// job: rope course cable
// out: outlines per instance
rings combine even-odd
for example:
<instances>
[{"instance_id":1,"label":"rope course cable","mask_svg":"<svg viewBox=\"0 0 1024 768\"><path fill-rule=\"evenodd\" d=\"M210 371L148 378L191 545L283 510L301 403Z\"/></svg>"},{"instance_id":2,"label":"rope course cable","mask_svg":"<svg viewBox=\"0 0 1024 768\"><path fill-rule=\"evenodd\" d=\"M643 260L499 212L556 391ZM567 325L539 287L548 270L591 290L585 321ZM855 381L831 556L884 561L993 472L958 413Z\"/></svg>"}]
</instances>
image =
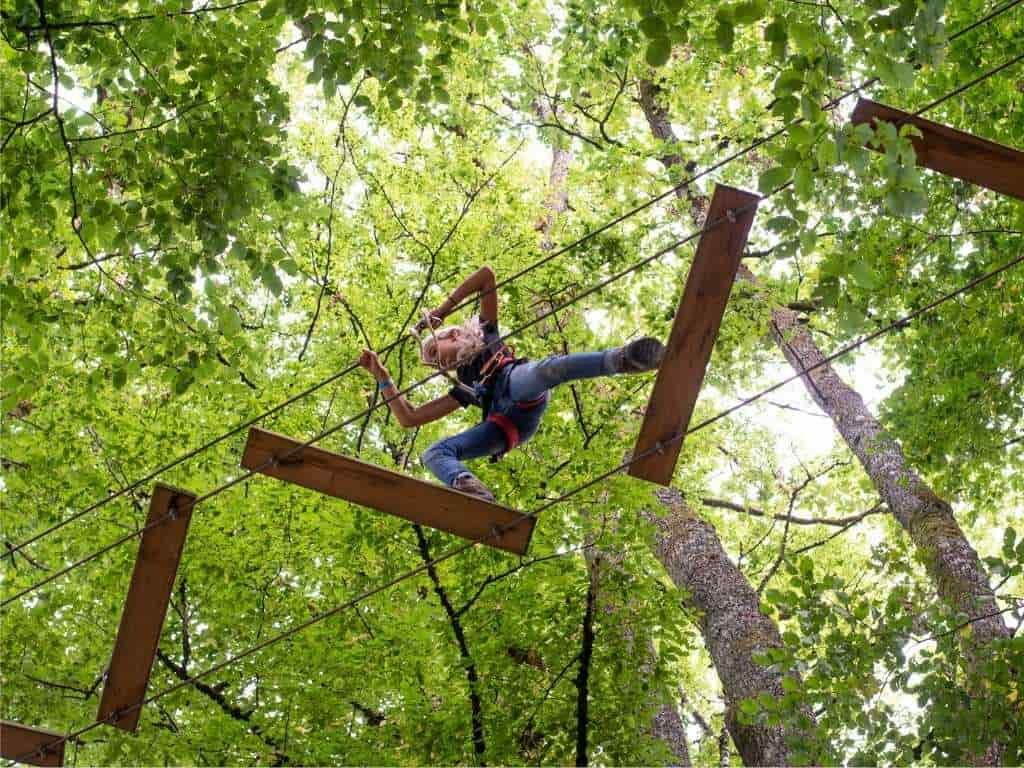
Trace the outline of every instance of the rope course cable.
<instances>
[{"instance_id":1,"label":"rope course cable","mask_svg":"<svg viewBox=\"0 0 1024 768\"><path fill-rule=\"evenodd\" d=\"M258 467L246 471L196 498L191 504L191 508L243 482L268 467L275 461L284 460L354 423L393 400L405 395L426 383L446 373L449 369L445 368L433 372L409 385L395 394L320 432L281 456L266 461ZM502 341L512 338L556 313L640 269L655 260L722 224L728 218L723 216L712 222L601 281L582 292L528 321L502 336ZM37 582L0 602L2 608L101 556L115 547L139 536L146 531L170 519L169 513L144 526L121 537L113 542ZM790 184L787 183L770 194L774 194Z\"/></svg>"},{"instance_id":2,"label":"rope course cable","mask_svg":"<svg viewBox=\"0 0 1024 768\"><path fill-rule=\"evenodd\" d=\"M357 363L351 363L333 374L221 434L169 461L111 494L72 514L14 546L9 546L4 554L13 556L33 544L153 480L162 474L184 463L319 390L351 373L359 367ZM774 140L805 121L803 117L797 117L782 127L755 140L750 144L692 175L654 197L622 214L576 240L556 250L498 282L491 290L496 290L528 274L714 172L745 156L759 147ZM1024 0L1011 0L948 37L947 45L1014 8ZM850 89L821 106L824 111L833 109L849 97L878 82L879 77L873 77ZM405 339L399 339L378 351L386 354L401 344ZM467 299L455 307L452 312L462 309L473 300ZM935 107L940 101L929 105L914 115ZM976 83L972 82L956 92L960 93ZM1011 66L1015 61L1004 66Z\"/></svg>"},{"instance_id":3,"label":"rope course cable","mask_svg":"<svg viewBox=\"0 0 1024 768\"><path fill-rule=\"evenodd\" d=\"M133 705L56 739L45 747L52 747L78 738L93 729L172 693L356 605L361 602L495 537L529 517L533 517L601 482L665 447L707 427L793 381L848 354L867 343L907 324L921 315L967 292L1024 261L1024 254L978 277L858 340L842 347L816 363L749 397L650 449L634 456L539 507L494 530L487 536L462 544L435 558L370 589L343 603L306 620ZM751 204L731 211L700 229L592 286L580 294L515 329L501 338L506 339L518 334L553 314L640 269L661 256L707 232L757 204ZM192 508L242 482L274 462L285 459L361 418L394 399L443 374L442 369L414 383L397 394L330 428L287 452L284 456L271 458L264 464L218 486L189 503ZM178 514L181 510L172 510L168 515L124 537L47 579L0 603L2 607L130 539ZM1024 55L1019 55L913 113L919 115L1020 61ZM790 181L765 196L770 197L788 188ZM37 753L28 753L15 760L19 762Z\"/></svg>"},{"instance_id":4,"label":"rope course cable","mask_svg":"<svg viewBox=\"0 0 1024 768\"><path fill-rule=\"evenodd\" d=\"M50 742L46 747L53 747L71 740L75 740L97 727L165 697L204 678L293 636L429 569L500 535L530 517L535 517L556 505L623 471L633 464L694 433L703 429L793 381L833 362L875 339L904 326L918 317L988 281L1024 261L1023 254L949 292L887 325L841 348L814 364L768 387L690 428L684 433L678 434L647 450L635 455L553 499L531 512L523 514L503 525L496 527L489 535L459 545L425 563L405 571L394 577L253 646L146 698L140 702L87 725ZM13 762L18 762L36 753L24 755Z\"/></svg>"},{"instance_id":5,"label":"rope course cable","mask_svg":"<svg viewBox=\"0 0 1024 768\"><path fill-rule=\"evenodd\" d=\"M503 340L516 336L554 314L640 269L653 261L715 228L733 216L753 207L749 205L730 212L716 220L595 284L581 293L537 316L502 336ZM333 426L321 431L313 437L289 450L284 456L274 458L223 483L195 499L191 504L191 508L247 480L278 460L287 458L352 424L397 398L446 373L448 369L439 369L388 398ZM78 568L85 565L122 544L167 521L170 516L166 515L113 541L109 544L36 582L0 602L1 609ZM918 115L965 90L961 87L932 102L914 114ZM975 85L1007 68L1005 63L973 79L969 85ZM792 182L787 182L761 199L766 199L789 187ZM1011 62L1019 61L1023 56L1017 56Z\"/></svg>"}]
</instances>

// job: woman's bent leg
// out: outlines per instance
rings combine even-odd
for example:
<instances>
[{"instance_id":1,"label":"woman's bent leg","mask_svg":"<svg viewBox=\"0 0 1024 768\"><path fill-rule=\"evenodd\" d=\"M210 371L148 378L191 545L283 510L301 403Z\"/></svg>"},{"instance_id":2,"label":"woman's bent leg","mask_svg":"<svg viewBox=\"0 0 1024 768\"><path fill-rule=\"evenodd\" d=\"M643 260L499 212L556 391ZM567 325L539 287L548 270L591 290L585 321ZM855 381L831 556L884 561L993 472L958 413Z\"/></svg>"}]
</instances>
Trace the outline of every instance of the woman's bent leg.
<instances>
[{"instance_id":1,"label":"woman's bent leg","mask_svg":"<svg viewBox=\"0 0 1024 768\"><path fill-rule=\"evenodd\" d=\"M506 446L505 434L498 426L490 422L483 422L468 430L441 440L430 446L421 457L422 463L444 484L451 487L460 475L471 473L462 460L489 456L503 451Z\"/></svg>"},{"instance_id":2,"label":"woman's bent leg","mask_svg":"<svg viewBox=\"0 0 1024 768\"><path fill-rule=\"evenodd\" d=\"M589 352L550 356L541 360L524 363L515 366L510 373L509 384L510 397L517 401L531 400L537 398L545 391L563 383L570 381L615 374L615 356L617 348L595 352Z\"/></svg>"}]
</instances>

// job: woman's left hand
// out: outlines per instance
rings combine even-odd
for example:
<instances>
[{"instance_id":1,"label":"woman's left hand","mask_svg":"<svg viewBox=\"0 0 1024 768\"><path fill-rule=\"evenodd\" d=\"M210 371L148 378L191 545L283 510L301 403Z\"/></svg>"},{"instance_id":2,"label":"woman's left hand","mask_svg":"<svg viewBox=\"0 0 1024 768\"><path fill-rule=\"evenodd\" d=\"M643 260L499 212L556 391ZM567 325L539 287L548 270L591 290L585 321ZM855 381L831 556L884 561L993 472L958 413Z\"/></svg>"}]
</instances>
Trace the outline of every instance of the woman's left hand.
<instances>
[{"instance_id":1,"label":"woman's left hand","mask_svg":"<svg viewBox=\"0 0 1024 768\"><path fill-rule=\"evenodd\" d=\"M413 333L418 336L423 334L427 329L427 318L425 317L416 323L413 328ZM435 329L441 325L442 319L436 311L429 316L430 326L431 328Z\"/></svg>"},{"instance_id":2,"label":"woman's left hand","mask_svg":"<svg viewBox=\"0 0 1024 768\"><path fill-rule=\"evenodd\" d=\"M359 365L365 368L379 381L386 381L390 378L390 374L380 361L377 353L371 350L364 349L361 354L359 360Z\"/></svg>"}]
</instances>

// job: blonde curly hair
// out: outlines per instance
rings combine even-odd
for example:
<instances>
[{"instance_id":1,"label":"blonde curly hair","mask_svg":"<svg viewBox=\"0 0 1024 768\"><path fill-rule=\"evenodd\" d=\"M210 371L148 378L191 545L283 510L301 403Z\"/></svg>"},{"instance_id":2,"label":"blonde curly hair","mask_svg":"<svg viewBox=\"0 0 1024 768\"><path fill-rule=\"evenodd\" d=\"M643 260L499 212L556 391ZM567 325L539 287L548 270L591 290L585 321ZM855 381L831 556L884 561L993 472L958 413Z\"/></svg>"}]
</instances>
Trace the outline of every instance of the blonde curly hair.
<instances>
[{"instance_id":1,"label":"blonde curly hair","mask_svg":"<svg viewBox=\"0 0 1024 768\"><path fill-rule=\"evenodd\" d=\"M456 343L457 347L455 366L461 365L469 361L485 347L484 332L479 317L471 317L460 325L454 325L435 330L429 330L430 335L421 342L420 349L420 358L423 363L435 367L440 367L437 360L437 341L457 330L462 333Z\"/></svg>"}]
</instances>

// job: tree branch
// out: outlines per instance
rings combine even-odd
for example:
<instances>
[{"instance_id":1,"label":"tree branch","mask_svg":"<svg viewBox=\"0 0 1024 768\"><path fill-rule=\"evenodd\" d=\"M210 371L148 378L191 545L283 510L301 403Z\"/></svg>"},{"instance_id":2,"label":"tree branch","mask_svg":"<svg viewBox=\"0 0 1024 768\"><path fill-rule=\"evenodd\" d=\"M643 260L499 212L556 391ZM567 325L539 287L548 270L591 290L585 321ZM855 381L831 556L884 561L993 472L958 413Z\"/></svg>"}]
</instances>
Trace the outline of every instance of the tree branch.
<instances>
[{"instance_id":1,"label":"tree branch","mask_svg":"<svg viewBox=\"0 0 1024 768\"><path fill-rule=\"evenodd\" d=\"M589 716L588 712L589 674L594 642L593 618L598 584L597 572L600 564L600 559L596 558L588 568L589 577L582 633L582 646L579 656L580 666L574 682L577 688L576 766L586 766L588 762L587 752L588 740Z\"/></svg>"},{"instance_id":2,"label":"tree branch","mask_svg":"<svg viewBox=\"0 0 1024 768\"><path fill-rule=\"evenodd\" d=\"M72 697L65 694L65 698L72 698L86 701L94 695L98 689L105 676L105 673L99 675L89 687L87 688L44 680L29 674L24 674L25 678L39 685L75 694Z\"/></svg>"},{"instance_id":3,"label":"tree branch","mask_svg":"<svg viewBox=\"0 0 1024 768\"><path fill-rule=\"evenodd\" d=\"M781 513L769 514L760 509L725 500L713 498L702 498L701 502L705 507L730 510L758 517L770 517L776 520L789 522L796 525L825 525L837 527L844 527L857 522L868 516L883 513L885 508L881 502L865 512L855 515L839 518L798 517Z\"/></svg>"},{"instance_id":4,"label":"tree branch","mask_svg":"<svg viewBox=\"0 0 1024 768\"><path fill-rule=\"evenodd\" d=\"M420 554L425 564L435 592L447 616L457 643L461 659L466 672L471 708L472 738L476 760L479 765L484 765L485 745L482 717L482 704L478 689L479 679L475 664L469 651L459 614L455 611L441 582L430 554L429 547L421 526L414 523L413 528L416 534Z\"/></svg>"},{"instance_id":5,"label":"tree branch","mask_svg":"<svg viewBox=\"0 0 1024 768\"><path fill-rule=\"evenodd\" d=\"M143 14L104 20L85 20L56 22L47 24L45 17L41 17L41 23L37 25L31 25L16 27L19 31L26 33L50 29L59 30L89 28L116 27L124 24L160 18L172 18L180 16L196 16L201 14L233 9L256 2L262 2L262 0L240 0L226 5L196 8L157 14Z\"/></svg>"},{"instance_id":6,"label":"tree branch","mask_svg":"<svg viewBox=\"0 0 1024 768\"><path fill-rule=\"evenodd\" d=\"M225 685L212 686L198 679L192 679L184 666L178 664L161 650L157 648L157 657L166 668L182 681L189 681L190 685L216 704L229 717L244 724L249 732L261 740L273 751L276 765L282 765L288 762L288 757L283 752L277 739L265 733L260 725L252 720L253 710L244 710L227 700L223 692Z\"/></svg>"}]
</instances>

